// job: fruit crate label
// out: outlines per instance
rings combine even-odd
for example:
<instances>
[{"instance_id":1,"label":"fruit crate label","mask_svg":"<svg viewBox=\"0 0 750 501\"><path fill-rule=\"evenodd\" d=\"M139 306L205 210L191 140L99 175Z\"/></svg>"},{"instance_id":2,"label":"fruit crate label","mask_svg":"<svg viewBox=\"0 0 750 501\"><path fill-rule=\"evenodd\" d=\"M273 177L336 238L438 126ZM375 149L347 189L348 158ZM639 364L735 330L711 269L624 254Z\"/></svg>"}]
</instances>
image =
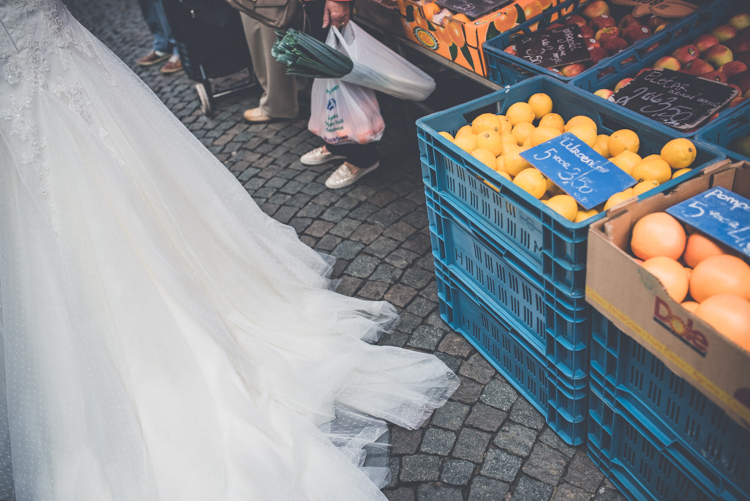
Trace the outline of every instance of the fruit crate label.
<instances>
[{"instance_id":1,"label":"fruit crate label","mask_svg":"<svg viewBox=\"0 0 750 501\"><path fill-rule=\"evenodd\" d=\"M441 7L446 8L453 12L458 12L463 14L472 19L480 17L487 13L495 11L504 6L510 4L514 0L440 0L435 3Z\"/></svg>"},{"instance_id":2,"label":"fruit crate label","mask_svg":"<svg viewBox=\"0 0 750 501\"><path fill-rule=\"evenodd\" d=\"M564 191L588 210L593 208L606 201L612 196L636 184L635 179L599 154L572 133L565 133L546 142L522 152L521 156L538 169Z\"/></svg>"},{"instance_id":3,"label":"fruit crate label","mask_svg":"<svg viewBox=\"0 0 750 501\"><path fill-rule=\"evenodd\" d=\"M578 25L572 25L565 28L547 31L538 31L527 36L520 37L515 40L517 56L543 68L553 68L591 60L590 52L586 46L584 38Z\"/></svg>"},{"instance_id":4,"label":"fruit crate label","mask_svg":"<svg viewBox=\"0 0 750 501\"><path fill-rule=\"evenodd\" d=\"M666 212L681 221L714 238L750 258L750 200L722 187L714 187L694 197L668 208Z\"/></svg>"},{"instance_id":5,"label":"fruit crate label","mask_svg":"<svg viewBox=\"0 0 750 501\"><path fill-rule=\"evenodd\" d=\"M612 95L609 100L650 119L678 130L686 131L701 125L738 95L738 91L722 83L666 69L657 69L644 72Z\"/></svg>"}]
</instances>

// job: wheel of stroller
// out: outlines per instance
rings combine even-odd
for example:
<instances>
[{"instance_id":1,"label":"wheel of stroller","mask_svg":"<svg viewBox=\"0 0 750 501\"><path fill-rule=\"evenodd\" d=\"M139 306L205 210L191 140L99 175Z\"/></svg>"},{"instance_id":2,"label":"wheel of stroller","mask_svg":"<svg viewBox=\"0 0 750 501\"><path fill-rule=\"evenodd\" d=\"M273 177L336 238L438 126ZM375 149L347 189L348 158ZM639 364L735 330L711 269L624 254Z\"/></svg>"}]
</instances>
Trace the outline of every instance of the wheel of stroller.
<instances>
[{"instance_id":1,"label":"wheel of stroller","mask_svg":"<svg viewBox=\"0 0 750 501\"><path fill-rule=\"evenodd\" d=\"M198 83L195 87L200 99L201 105L201 110L204 115L207 115L211 113L211 104L209 95L203 83Z\"/></svg>"}]
</instances>

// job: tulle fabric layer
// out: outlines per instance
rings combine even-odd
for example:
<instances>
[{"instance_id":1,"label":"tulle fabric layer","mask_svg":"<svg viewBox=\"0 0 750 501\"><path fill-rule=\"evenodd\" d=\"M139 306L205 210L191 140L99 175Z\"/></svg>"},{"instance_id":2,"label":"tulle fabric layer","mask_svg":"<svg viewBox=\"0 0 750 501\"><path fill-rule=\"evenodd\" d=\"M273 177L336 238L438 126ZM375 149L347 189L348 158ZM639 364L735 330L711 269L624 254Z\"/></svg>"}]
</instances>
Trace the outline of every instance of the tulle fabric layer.
<instances>
[{"instance_id":1,"label":"tulle fabric layer","mask_svg":"<svg viewBox=\"0 0 750 501\"><path fill-rule=\"evenodd\" d=\"M388 477L382 461L366 465L363 450L383 449L384 420L415 429L457 388L456 378L437 358L414 352L366 344L397 321L396 311L387 303L359 301L330 291L330 263L299 242L294 231L264 215L231 174L182 126L130 70L80 26L74 28L92 44L91 56L72 50L65 68L49 52L47 82L60 82L80 93L33 92L30 104L20 112L37 130L45 173L35 172L28 162L29 140L11 124L0 121L0 326L3 342L7 416L0 416L0 432L5 431L1 489L21 500L383 500L379 487ZM0 82L0 108L12 106L11 97L28 94L23 80L16 85Z\"/></svg>"}]
</instances>

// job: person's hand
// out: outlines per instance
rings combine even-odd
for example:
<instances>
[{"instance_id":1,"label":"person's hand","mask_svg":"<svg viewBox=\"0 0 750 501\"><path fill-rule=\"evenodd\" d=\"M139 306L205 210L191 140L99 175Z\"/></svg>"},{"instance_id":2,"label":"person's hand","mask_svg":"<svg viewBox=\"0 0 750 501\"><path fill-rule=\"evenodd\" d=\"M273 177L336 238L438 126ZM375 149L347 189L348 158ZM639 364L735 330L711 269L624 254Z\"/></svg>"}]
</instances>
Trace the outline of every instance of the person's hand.
<instances>
[{"instance_id":1,"label":"person's hand","mask_svg":"<svg viewBox=\"0 0 750 501\"><path fill-rule=\"evenodd\" d=\"M345 1L340 2L331 0L326 0L324 11L322 28L326 28L330 25L340 29L350 20L350 6L349 2Z\"/></svg>"}]
</instances>

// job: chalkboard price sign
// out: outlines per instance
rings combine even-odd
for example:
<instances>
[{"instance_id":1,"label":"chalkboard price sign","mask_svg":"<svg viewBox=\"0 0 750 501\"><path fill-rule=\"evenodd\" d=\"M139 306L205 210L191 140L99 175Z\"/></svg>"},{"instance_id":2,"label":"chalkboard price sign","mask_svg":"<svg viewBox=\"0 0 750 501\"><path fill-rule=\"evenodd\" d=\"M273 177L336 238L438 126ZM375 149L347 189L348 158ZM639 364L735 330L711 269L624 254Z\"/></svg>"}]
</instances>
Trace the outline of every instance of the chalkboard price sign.
<instances>
[{"instance_id":1,"label":"chalkboard price sign","mask_svg":"<svg viewBox=\"0 0 750 501\"><path fill-rule=\"evenodd\" d=\"M714 238L745 255L750 257L750 200L721 187L716 187L667 209L667 213Z\"/></svg>"},{"instance_id":2,"label":"chalkboard price sign","mask_svg":"<svg viewBox=\"0 0 750 501\"><path fill-rule=\"evenodd\" d=\"M644 72L611 96L609 100L658 122L678 130L686 131L701 125L738 95L739 91L721 83L666 69L656 69Z\"/></svg>"},{"instance_id":3,"label":"chalkboard price sign","mask_svg":"<svg viewBox=\"0 0 750 501\"><path fill-rule=\"evenodd\" d=\"M578 26L572 25L567 27L548 31L538 31L527 36L518 37L516 40L517 56L522 58L536 65L546 68L558 67L591 60L590 52L586 46L585 41Z\"/></svg>"},{"instance_id":4,"label":"chalkboard price sign","mask_svg":"<svg viewBox=\"0 0 750 501\"><path fill-rule=\"evenodd\" d=\"M495 11L504 6L511 3L514 0L439 0L435 2L441 7L446 8L451 11L462 13L471 19L475 19L482 16L487 13Z\"/></svg>"},{"instance_id":5,"label":"chalkboard price sign","mask_svg":"<svg viewBox=\"0 0 750 501\"><path fill-rule=\"evenodd\" d=\"M581 140L571 133L565 133L537 146L522 152L521 156L548 177L558 186L588 210L608 200L611 196L636 184L636 180L603 157Z\"/></svg>"}]
</instances>

